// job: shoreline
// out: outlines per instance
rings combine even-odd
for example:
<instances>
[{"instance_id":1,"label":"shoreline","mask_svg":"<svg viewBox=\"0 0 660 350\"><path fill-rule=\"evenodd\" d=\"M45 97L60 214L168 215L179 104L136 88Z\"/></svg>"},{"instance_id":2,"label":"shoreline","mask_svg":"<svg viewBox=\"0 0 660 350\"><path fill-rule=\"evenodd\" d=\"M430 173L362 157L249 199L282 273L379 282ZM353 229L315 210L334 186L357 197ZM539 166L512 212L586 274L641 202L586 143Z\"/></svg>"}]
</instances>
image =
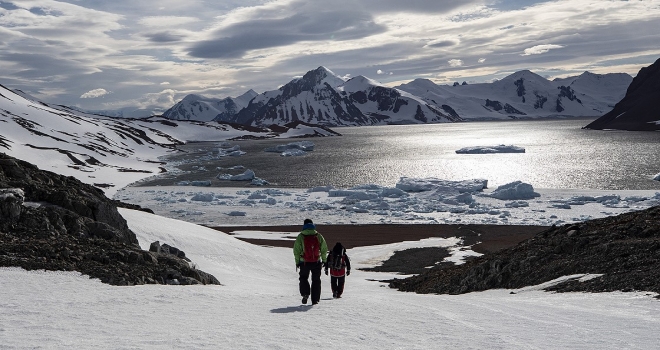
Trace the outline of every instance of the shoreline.
<instances>
[{"instance_id":1,"label":"shoreline","mask_svg":"<svg viewBox=\"0 0 660 350\"><path fill-rule=\"evenodd\" d=\"M459 224L365 224L331 225L319 224L317 229L324 237L329 247L333 246L336 242L340 242L348 249L356 247L387 244L405 241L414 241L434 237L444 238L461 237L465 246L472 246L473 251L484 254L496 252L511 247L548 229L550 226L522 225ZM240 231L289 232L294 240L302 225L288 225L286 226L207 226L211 228L232 235L233 232ZM293 240L274 240L236 237L251 244L293 248Z\"/></svg>"}]
</instances>

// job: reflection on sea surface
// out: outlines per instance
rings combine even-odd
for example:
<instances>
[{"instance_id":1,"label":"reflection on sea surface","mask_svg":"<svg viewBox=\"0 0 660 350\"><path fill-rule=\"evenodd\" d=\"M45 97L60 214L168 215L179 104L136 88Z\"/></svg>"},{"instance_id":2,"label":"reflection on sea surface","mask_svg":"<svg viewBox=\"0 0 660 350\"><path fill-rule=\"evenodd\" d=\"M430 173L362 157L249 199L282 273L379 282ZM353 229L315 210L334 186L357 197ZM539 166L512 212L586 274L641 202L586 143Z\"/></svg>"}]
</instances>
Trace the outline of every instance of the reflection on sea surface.
<instances>
[{"instance_id":1,"label":"reflection on sea surface","mask_svg":"<svg viewBox=\"0 0 660 350\"><path fill-rule=\"evenodd\" d=\"M660 134L652 132L602 131L580 129L590 120L575 120L514 121L504 122L477 122L450 124L335 128L344 136L308 139L315 143L314 151L299 157L281 157L276 153L264 152L265 148L297 140L259 140L231 142L247 153L240 157L213 157L219 143L197 143L183 146L184 153L170 159L184 162L177 167L186 173L143 183L147 185L171 185L180 180L210 180L226 170L218 169L241 165L253 170L259 178L265 179L275 186L305 188L323 185L346 187L369 183L392 186L403 176L423 178L432 177L450 180L481 178L487 179L491 188L520 179L538 188L625 189L660 189L660 183L651 178L660 171ZM462 147L501 145L513 145L525 148L526 153L480 154L455 154ZM213 186L244 186L235 182L213 180Z\"/></svg>"}]
</instances>

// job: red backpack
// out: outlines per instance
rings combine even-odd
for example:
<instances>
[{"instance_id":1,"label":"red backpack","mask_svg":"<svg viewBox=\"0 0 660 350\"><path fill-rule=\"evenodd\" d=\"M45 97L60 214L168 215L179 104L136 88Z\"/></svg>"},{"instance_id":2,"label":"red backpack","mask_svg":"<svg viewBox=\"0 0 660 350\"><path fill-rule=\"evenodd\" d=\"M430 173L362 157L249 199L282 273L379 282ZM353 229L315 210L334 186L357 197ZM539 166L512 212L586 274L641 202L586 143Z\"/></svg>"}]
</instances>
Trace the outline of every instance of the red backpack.
<instances>
[{"instance_id":1,"label":"red backpack","mask_svg":"<svg viewBox=\"0 0 660 350\"><path fill-rule=\"evenodd\" d=\"M302 261L307 262L315 262L319 261L320 255L320 243L316 233L313 235L304 235Z\"/></svg>"}]
</instances>

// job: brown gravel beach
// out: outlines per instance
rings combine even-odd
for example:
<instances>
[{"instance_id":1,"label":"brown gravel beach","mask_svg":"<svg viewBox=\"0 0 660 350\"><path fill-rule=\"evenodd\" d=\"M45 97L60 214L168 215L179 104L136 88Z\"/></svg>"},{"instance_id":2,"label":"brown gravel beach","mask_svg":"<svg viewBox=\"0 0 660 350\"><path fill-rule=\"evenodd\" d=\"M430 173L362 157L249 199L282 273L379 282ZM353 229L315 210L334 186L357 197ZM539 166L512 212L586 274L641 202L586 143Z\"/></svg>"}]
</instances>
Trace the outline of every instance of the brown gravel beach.
<instances>
[{"instance_id":1,"label":"brown gravel beach","mask_svg":"<svg viewBox=\"0 0 660 350\"><path fill-rule=\"evenodd\" d=\"M427 225L413 224L372 224L350 225L328 225L318 224L317 229L324 237L330 247L336 242L340 242L347 248L394 243L404 241L414 241L432 237L448 238L453 237L463 237L466 245L474 245L473 250L480 253L496 252L504 248L511 247L522 241L532 237L548 228L544 226L498 225L482 225L478 224L456 225L431 224ZM243 231L248 230L274 232L300 232L301 225L293 226L253 226L211 227L229 234L235 231ZM261 245L284 247L293 247L293 241L253 239L242 239L248 242Z\"/></svg>"}]
</instances>

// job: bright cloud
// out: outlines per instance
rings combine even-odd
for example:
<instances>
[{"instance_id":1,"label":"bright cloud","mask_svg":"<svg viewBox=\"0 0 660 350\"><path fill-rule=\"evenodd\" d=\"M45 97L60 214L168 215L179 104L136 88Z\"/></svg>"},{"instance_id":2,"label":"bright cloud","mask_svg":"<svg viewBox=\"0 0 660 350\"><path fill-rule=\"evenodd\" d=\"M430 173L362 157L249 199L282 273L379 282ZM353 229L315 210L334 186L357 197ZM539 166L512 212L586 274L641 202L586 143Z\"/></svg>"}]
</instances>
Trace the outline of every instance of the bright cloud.
<instances>
[{"instance_id":1,"label":"bright cloud","mask_svg":"<svg viewBox=\"0 0 660 350\"><path fill-rule=\"evenodd\" d=\"M478 63L483 63L487 60L484 58L480 58L478 61Z\"/></svg>"},{"instance_id":2,"label":"bright cloud","mask_svg":"<svg viewBox=\"0 0 660 350\"><path fill-rule=\"evenodd\" d=\"M565 46L559 45L555 45L547 44L545 45L537 45L530 48L525 49L523 54L521 54L522 56L535 55L542 54L547 52L553 49L563 48Z\"/></svg>"},{"instance_id":3,"label":"bright cloud","mask_svg":"<svg viewBox=\"0 0 660 350\"><path fill-rule=\"evenodd\" d=\"M459 59L450 59L452 60L447 61L451 67L459 67L463 65L463 61Z\"/></svg>"},{"instance_id":4,"label":"bright cloud","mask_svg":"<svg viewBox=\"0 0 660 350\"><path fill-rule=\"evenodd\" d=\"M80 98L86 99L89 98L97 98L108 94L110 93L106 90L102 88L97 89L91 90L81 95Z\"/></svg>"}]
</instances>

